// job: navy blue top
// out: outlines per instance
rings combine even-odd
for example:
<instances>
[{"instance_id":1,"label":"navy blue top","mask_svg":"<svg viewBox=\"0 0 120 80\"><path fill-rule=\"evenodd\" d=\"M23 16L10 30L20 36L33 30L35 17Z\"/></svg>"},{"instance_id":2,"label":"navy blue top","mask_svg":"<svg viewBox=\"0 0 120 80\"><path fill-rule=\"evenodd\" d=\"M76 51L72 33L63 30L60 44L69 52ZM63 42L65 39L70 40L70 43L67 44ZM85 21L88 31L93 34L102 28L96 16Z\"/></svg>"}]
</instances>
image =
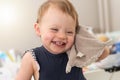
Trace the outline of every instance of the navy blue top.
<instances>
[{"instance_id":1,"label":"navy blue top","mask_svg":"<svg viewBox=\"0 0 120 80\"><path fill-rule=\"evenodd\" d=\"M66 72L65 72L68 59L67 55L66 53L58 54L53 54L49 52L42 46L40 47L38 47L34 49L33 50L34 53L37 61L40 66L39 76L40 76L39 80L86 80L84 76L81 68L74 67L72 68L70 73L66 74Z\"/></svg>"}]
</instances>

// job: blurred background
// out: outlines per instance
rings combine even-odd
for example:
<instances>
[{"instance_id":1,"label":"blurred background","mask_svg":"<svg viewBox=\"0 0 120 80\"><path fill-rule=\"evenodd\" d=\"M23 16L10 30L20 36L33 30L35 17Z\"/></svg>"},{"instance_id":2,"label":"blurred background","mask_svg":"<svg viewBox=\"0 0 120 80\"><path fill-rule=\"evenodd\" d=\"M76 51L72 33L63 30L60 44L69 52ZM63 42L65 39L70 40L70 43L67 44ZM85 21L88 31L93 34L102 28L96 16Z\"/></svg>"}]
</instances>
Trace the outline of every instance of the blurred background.
<instances>
[{"instance_id":1,"label":"blurred background","mask_svg":"<svg viewBox=\"0 0 120 80\"><path fill-rule=\"evenodd\" d=\"M41 45L40 40L36 35L33 26L34 28L34 24L36 21L37 12L39 7L45 0L0 0L0 80L14 80L13 78L15 75L20 65L21 57L23 54L25 50L33 48ZM92 27L93 32L101 38L99 39L111 39L113 40L115 44L120 41L120 8L119 10L120 4L120 0L69 0L72 2L76 9L78 13L79 17L79 21L80 25L83 25ZM93 70L97 68L94 66L91 67L83 69L86 71L89 71L89 73L86 73L86 77L90 78L87 80L94 80L92 74L93 72L90 73L90 70ZM104 73L109 75L108 77L103 79L101 80L108 80L110 76L111 75L107 72L107 73L102 70L104 72L100 74L102 74ZM120 78L116 79L113 80L120 80Z\"/></svg>"}]
</instances>

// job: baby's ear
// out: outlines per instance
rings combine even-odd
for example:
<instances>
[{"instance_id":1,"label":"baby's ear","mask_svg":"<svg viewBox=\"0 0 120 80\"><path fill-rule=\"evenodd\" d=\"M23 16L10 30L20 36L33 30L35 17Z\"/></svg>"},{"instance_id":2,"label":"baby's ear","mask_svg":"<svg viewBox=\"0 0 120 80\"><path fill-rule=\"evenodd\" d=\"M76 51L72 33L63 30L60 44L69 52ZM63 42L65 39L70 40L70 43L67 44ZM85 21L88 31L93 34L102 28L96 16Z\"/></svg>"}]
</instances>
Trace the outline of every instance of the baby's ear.
<instances>
[{"instance_id":1,"label":"baby's ear","mask_svg":"<svg viewBox=\"0 0 120 80\"><path fill-rule=\"evenodd\" d=\"M39 24L37 23L35 23L34 26L35 31L38 37L39 35L40 37L40 31Z\"/></svg>"}]
</instances>

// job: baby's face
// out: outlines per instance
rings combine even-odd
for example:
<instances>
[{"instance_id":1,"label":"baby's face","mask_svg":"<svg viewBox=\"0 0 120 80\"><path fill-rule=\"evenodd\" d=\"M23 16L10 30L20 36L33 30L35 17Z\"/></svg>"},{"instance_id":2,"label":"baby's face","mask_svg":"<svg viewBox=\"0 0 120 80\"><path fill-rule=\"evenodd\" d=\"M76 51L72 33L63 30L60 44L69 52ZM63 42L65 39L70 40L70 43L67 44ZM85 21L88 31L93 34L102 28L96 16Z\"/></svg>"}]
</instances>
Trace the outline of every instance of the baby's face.
<instances>
[{"instance_id":1,"label":"baby's face","mask_svg":"<svg viewBox=\"0 0 120 80\"><path fill-rule=\"evenodd\" d=\"M50 7L46 12L42 18L41 22L40 23L40 27L39 25L41 39L43 46L49 51L54 54L59 54L64 52L70 48L73 44L75 35L75 21L72 17L67 14L64 13L57 8L53 7Z\"/></svg>"}]
</instances>

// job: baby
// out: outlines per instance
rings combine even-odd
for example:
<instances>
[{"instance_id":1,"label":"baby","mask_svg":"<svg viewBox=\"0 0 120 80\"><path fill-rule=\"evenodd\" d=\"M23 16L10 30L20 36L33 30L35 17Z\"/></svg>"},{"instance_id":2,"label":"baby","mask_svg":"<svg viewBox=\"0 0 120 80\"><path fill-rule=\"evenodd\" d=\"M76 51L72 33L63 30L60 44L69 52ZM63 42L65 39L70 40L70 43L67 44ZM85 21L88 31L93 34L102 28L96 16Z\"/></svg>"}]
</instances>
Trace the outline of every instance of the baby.
<instances>
[{"instance_id":1,"label":"baby","mask_svg":"<svg viewBox=\"0 0 120 80\"><path fill-rule=\"evenodd\" d=\"M31 80L31 77L34 76L34 79L37 80L86 80L83 74L82 69L82 68L74 66L74 64L72 66L70 59L70 55L75 54L75 55L77 54L71 51L75 50L74 47L75 46L77 51L77 49L78 48L79 49L74 43L77 44L78 42L77 38L77 34L76 34L79 27L78 18L77 12L76 11L73 6L70 2L69 0L47 0L46 2L42 4L42 5L39 9L38 14L37 21L34 26L35 31L38 36L39 37L40 37L42 44L41 46L26 51L22 59L21 65L15 80ZM68 62L68 67L72 67L72 69L67 68L67 72L69 72L70 73L66 73L66 68ZM67 52L69 49L70 51L69 58L68 57ZM85 34L83 33L80 30L80 34ZM82 40L79 42L83 42ZM84 49L86 49L87 50L85 46ZM82 30L82 29L83 28L79 29ZM73 47L73 48L70 47L74 46ZM74 50L70 50L70 49L72 49ZM88 37L89 39L89 34ZM80 51L82 52L81 49ZM74 55L73 58L74 60ZM83 54L82 56L84 56ZM73 63L75 62L71 62Z\"/></svg>"}]
</instances>

